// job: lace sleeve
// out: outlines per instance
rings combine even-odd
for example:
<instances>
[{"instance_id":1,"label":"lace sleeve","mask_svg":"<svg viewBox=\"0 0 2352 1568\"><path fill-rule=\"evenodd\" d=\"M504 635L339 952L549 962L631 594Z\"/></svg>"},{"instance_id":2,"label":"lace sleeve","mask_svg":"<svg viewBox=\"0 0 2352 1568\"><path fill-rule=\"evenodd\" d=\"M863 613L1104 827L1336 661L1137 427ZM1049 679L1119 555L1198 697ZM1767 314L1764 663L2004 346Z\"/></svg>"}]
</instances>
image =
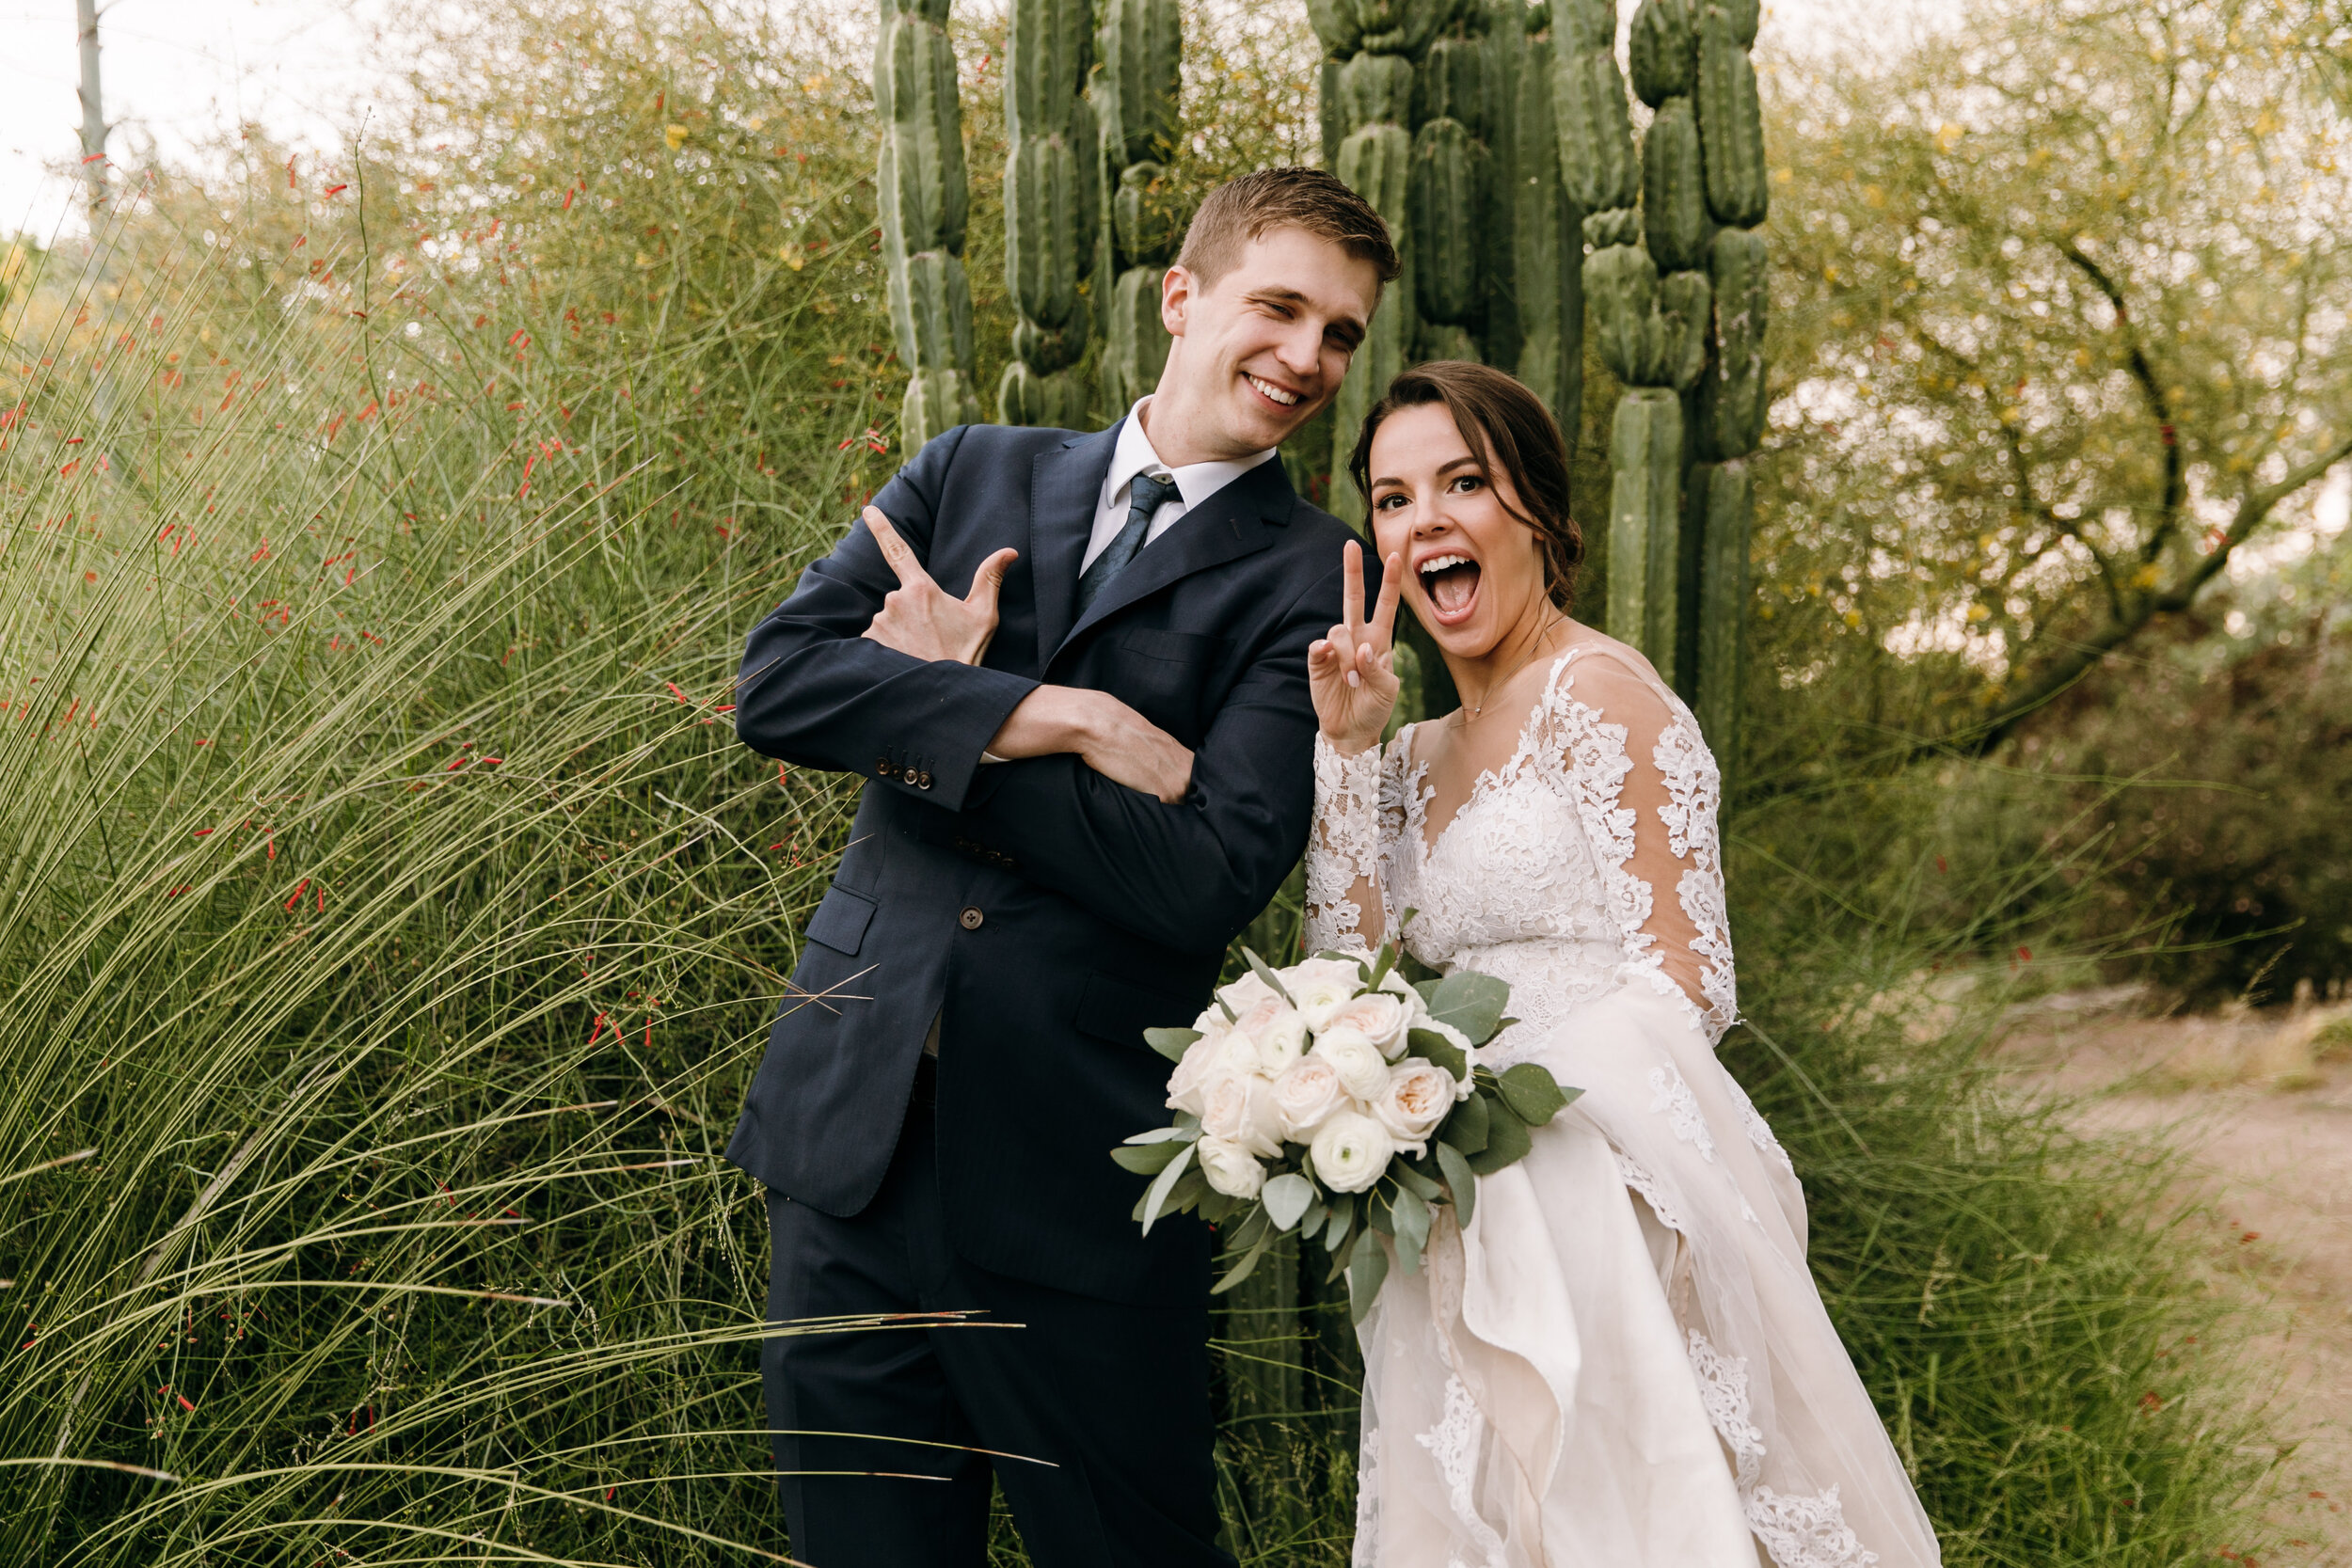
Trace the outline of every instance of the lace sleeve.
<instances>
[{"instance_id":1,"label":"lace sleeve","mask_svg":"<svg viewBox=\"0 0 2352 1568\"><path fill-rule=\"evenodd\" d=\"M1387 924L1379 867L1383 839L1382 791L1383 759L1381 747L1371 747L1354 756L1342 756L1318 734L1314 745L1315 815L1306 854L1305 935L1307 950L1375 948L1381 942Z\"/></svg>"},{"instance_id":2,"label":"lace sleeve","mask_svg":"<svg viewBox=\"0 0 2352 1568\"><path fill-rule=\"evenodd\" d=\"M1738 1015L1717 820L1721 777L1691 713L1635 656L1596 647L1565 661L1558 685L1546 696L1548 728L1609 884L1610 907L1623 935L1628 961L1690 1004L1709 1041L1720 1039Z\"/></svg>"}]
</instances>

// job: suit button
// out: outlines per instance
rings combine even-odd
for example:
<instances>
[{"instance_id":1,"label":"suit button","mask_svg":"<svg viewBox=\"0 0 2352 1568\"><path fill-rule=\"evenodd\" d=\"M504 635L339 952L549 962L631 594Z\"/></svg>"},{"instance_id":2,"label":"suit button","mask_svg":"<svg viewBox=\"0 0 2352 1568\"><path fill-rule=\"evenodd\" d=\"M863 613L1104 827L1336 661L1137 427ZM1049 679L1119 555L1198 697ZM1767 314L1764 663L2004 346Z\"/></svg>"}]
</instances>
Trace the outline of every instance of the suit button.
<instances>
[{"instance_id":1,"label":"suit button","mask_svg":"<svg viewBox=\"0 0 2352 1568\"><path fill-rule=\"evenodd\" d=\"M965 930L976 930L982 926L984 919L983 913L977 907L967 907L961 911L959 916L959 923Z\"/></svg>"},{"instance_id":2,"label":"suit button","mask_svg":"<svg viewBox=\"0 0 2352 1568\"><path fill-rule=\"evenodd\" d=\"M928 790L932 787L932 775L927 770L920 773L916 779L916 785L919 789Z\"/></svg>"},{"instance_id":3,"label":"suit button","mask_svg":"<svg viewBox=\"0 0 2352 1568\"><path fill-rule=\"evenodd\" d=\"M888 779L894 777L898 771L898 768L886 757L876 759L874 769L878 777Z\"/></svg>"}]
</instances>

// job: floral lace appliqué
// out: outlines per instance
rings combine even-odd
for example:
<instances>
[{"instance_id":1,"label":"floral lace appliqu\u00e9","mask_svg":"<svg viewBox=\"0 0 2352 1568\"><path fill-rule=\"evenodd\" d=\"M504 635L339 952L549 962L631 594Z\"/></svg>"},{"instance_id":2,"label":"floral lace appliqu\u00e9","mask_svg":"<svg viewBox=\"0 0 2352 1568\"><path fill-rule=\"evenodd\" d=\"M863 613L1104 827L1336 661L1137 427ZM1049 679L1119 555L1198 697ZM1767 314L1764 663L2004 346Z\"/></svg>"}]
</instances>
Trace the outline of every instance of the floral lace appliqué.
<instances>
[{"instance_id":1,"label":"floral lace appliqu\u00e9","mask_svg":"<svg viewBox=\"0 0 2352 1568\"><path fill-rule=\"evenodd\" d=\"M1844 1522L1836 1485L1812 1496L1784 1495L1759 1481L1765 1455L1764 1433L1753 1423L1746 1358L1724 1355L1697 1329L1689 1329L1686 1340L1703 1407L1734 1460L1735 1481L1751 1528L1779 1568L1870 1568L1879 1561Z\"/></svg>"},{"instance_id":2,"label":"floral lace appliqu\u00e9","mask_svg":"<svg viewBox=\"0 0 2352 1568\"><path fill-rule=\"evenodd\" d=\"M1485 1560L1485 1568L1504 1568L1504 1544L1499 1533L1477 1513L1473 1491L1484 1422L1470 1395L1459 1376L1450 1376L1445 1386L1443 1410L1438 1426L1417 1436L1415 1441L1429 1451L1446 1485L1452 1513ZM1458 1558L1448 1568L1457 1568Z\"/></svg>"},{"instance_id":3,"label":"floral lace appliqu\u00e9","mask_svg":"<svg viewBox=\"0 0 2352 1568\"><path fill-rule=\"evenodd\" d=\"M1677 1069L1670 1064L1650 1069L1647 1081L1654 1093L1649 1110L1667 1115L1672 1131L1678 1139L1693 1145L1705 1160L1711 1164L1716 1156L1713 1139L1695 1097Z\"/></svg>"},{"instance_id":4,"label":"floral lace appliqu\u00e9","mask_svg":"<svg viewBox=\"0 0 2352 1568\"><path fill-rule=\"evenodd\" d=\"M1380 805L1383 758L1376 746L1354 756L1342 756L1318 734L1313 750L1317 816L1305 861L1306 885L1305 922L1310 949L1360 946L1366 912L1354 895L1359 882L1376 888L1383 836Z\"/></svg>"},{"instance_id":5,"label":"floral lace appliqu\u00e9","mask_svg":"<svg viewBox=\"0 0 2352 1568\"><path fill-rule=\"evenodd\" d=\"M1719 1039L1737 1019L1737 997L1717 822L1721 790L1719 770L1691 721L1678 717L1661 732L1652 756L1665 783L1669 800L1660 810L1674 856L1693 862L1679 879L1677 891L1681 909L1695 929L1691 950L1701 959L1700 990L1708 1005L1704 1016L1710 1039Z\"/></svg>"}]
</instances>

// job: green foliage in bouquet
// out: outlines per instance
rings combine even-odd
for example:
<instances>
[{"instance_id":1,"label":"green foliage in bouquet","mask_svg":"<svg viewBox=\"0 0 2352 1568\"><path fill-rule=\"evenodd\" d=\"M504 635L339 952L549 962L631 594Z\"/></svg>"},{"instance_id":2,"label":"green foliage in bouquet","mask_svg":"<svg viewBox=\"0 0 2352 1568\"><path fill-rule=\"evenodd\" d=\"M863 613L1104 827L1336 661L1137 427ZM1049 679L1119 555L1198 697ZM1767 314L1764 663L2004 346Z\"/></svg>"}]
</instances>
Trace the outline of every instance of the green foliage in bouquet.
<instances>
[{"instance_id":1,"label":"green foliage in bouquet","mask_svg":"<svg viewBox=\"0 0 2352 1568\"><path fill-rule=\"evenodd\" d=\"M1330 1259L1327 1282L1346 1274L1353 1317L1360 1323L1394 1262L1417 1273L1439 1207L1451 1205L1464 1226L1474 1213L1476 1182L1528 1154L1533 1128L1546 1124L1581 1090L1562 1087L1539 1064L1521 1063L1499 1071L1470 1063L1469 1052L1507 1028L1508 985L1494 976L1464 971L1407 987L1397 973L1393 945L1373 957L1329 952L1278 972L1249 951L1250 976L1220 990L1202 1028L1147 1030L1147 1043L1179 1066L1171 1084L1171 1105L1221 1074L1222 1107L1201 1114L1180 1108L1173 1124L1137 1134L1110 1154L1123 1169L1152 1179L1134 1211L1146 1231L1164 1215L1193 1211L1230 1232L1229 1250L1240 1256L1213 1290L1226 1292L1249 1275L1279 1236L1294 1232L1319 1243ZM1263 1131L1283 1088L1302 1082L1301 1099L1321 1103L1311 1124L1283 1120L1279 1142ZM1378 1044L1383 1062L1363 1056L1365 1018L1390 1021ZM1236 1118L1254 1121L1256 1146L1223 1134ZM1335 1060L1352 1076L1343 1095L1313 1081L1332 1078ZM1431 1085L1450 1086L1453 1100L1440 1113L1426 1104ZM1339 995L1332 981L1352 964L1356 984ZM1253 980L1259 988L1238 1011L1231 995Z\"/></svg>"}]
</instances>

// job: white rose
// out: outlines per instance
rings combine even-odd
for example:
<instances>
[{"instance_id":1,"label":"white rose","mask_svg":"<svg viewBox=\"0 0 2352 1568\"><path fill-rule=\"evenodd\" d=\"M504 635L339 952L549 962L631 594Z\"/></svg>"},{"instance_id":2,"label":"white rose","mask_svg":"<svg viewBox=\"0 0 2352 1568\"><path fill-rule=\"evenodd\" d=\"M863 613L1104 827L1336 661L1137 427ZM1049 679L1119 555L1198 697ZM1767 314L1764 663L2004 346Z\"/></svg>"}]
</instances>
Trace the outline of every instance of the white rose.
<instances>
[{"instance_id":1,"label":"white rose","mask_svg":"<svg viewBox=\"0 0 2352 1568\"><path fill-rule=\"evenodd\" d=\"M1372 1041L1359 1031L1336 1026L1320 1034L1310 1053L1327 1061L1337 1072L1343 1086L1352 1098L1370 1101L1385 1092L1389 1074L1387 1061Z\"/></svg>"},{"instance_id":2,"label":"white rose","mask_svg":"<svg viewBox=\"0 0 2352 1568\"><path fill-rule=\"evenodd\" d=\"M1355 1193L1370 1189L1384 1174L1393 1150L1389 1133L1375 1118L1354 1111L1344 1110L1331 1116L1315 1135L1310 1148L1315 1173L1324 1185L1336 1192Z\"/></svg>"},{"instance_id":3,"label":"white rose","mask_svg":"<svg viewBox=\"0 0 2352 1568\"><path fill-rule=\"evenodd\" d=\"M1410 1021L1406 1006L1397 998L1380 991L1371 991L1352 999L1334 1011L1324 1025L1325 1029L1345 1028L1355 1030L1370 1039L1385 1059L1393 1062L1406 1053Z\"/></svg>"},{"instance_id":4,"label":"white rose","mask_svg":"<svg viewBox=\"0 0 2352 1568\"><path fill-rule=\"evenodd\" d=\"M1264 1169L1247 1148L1238 1144L1213 1136L1203 1136L1196 1146L1196 1157L1208 1184L1216 1192L1241 1200L1258 1197L1265 1179Z\"/></svg>"},{"instance_id":5,"label":"white rose","mask_svg":"<svg viewBox=\"0 0 2352 1568\"><path fill-rule=\"evenodd\" d=\"M1279 997L1269 994L1242 1015L1234 1028L1248 1037L1256 1049L1257 1070L1270 1078L1278 1075L1305 1052L1308 1027L1302 1016Z\"/></svg>"},{"instance_id":6,"label":"white rose","mask_svg":"<svg viewBox=\"0 0 2352 1568\"><path fill-rule=\"evenodd\" d=\"M1203 1107L1200 1115L1204 1137L1229 1141L1259 1156L1279 1154L1281 1145L1281 1122L1274 1102L1273 1083L1252 1072L1248 1074L1222 1074L1212 1079L1203 1094Z\"/></svg>"},{"instance_id":7,"label":"white rose","mask_svg":"<svg viewBox=\"0 0 2352 1568\"><path fill-rule=\"evenodd\" d=\"M1248 1036L1229 1031L1205 1035L1187 1048L1170 1075L1167 1106L1198 1117L1202 1116L1205 1096L1211 1085L1221 1078L1252 1074L1256 1069L1257 1047Z\"/></svg>"},{"instance_id":8,"label":"white rose","mask_svg":"<svg viewBox=\"0 0 2352 1568\"><path fill-rule=\"evenodd\" d=\"M1392 968L1382 979L1378 990L1395 995L1407 1011L1408 1028L1422 1026L1429 1017L1427 1004L1421 992L1397 970Z\"/></svg>"},{"instance_id":9,"label":"white rose","mask_svg":"<svg viewBox=\"0 0 2352 1568\"><path fill-rule=\"evenodd\" d=\"M1238 1019L1260 1002L1277 994L1253 971L1218 989L1216 994Z\"/></svg>"},{"instance_id":10,"label":"white rose","mask_svg":"<svg viewBox=\"0 0 2352 1568\"><path fill-rule=\"evenodd\" d=\"M1295 1062L1275 1083L1274 1101L1287 1140L1307 1143L1328 1117L1348 1105L1348 1099L1336 1069L1324 1057L1308 1055Z\"/></svg>"},{"instance_id":11,"label":"white rose","mask_svg":"<svg viewBox=\"0 0 2352 1568\"><path fill-rule=\"evenodd\" d=\"M1204 1037L1216 1037L1230 1032L1233 1024L1222 1008L1214 1004L1196 1018L1191 1027Z\"/></svg>"},{"instance_id":12,"label":"white rose","mask_svg":"<svg viewBox=\"0 0 2352 1568\"><path fill-rule=\"evenodd\" d=\"M1400 1146L1411 1146L1418 1154L1428 1136L1455 1103L1455 1081L1446 1071L1424 1060L1412 1059L1392 1069L1385 1094L1369 1105L1373 1115Z\"/></svg>"}]
</instances>

